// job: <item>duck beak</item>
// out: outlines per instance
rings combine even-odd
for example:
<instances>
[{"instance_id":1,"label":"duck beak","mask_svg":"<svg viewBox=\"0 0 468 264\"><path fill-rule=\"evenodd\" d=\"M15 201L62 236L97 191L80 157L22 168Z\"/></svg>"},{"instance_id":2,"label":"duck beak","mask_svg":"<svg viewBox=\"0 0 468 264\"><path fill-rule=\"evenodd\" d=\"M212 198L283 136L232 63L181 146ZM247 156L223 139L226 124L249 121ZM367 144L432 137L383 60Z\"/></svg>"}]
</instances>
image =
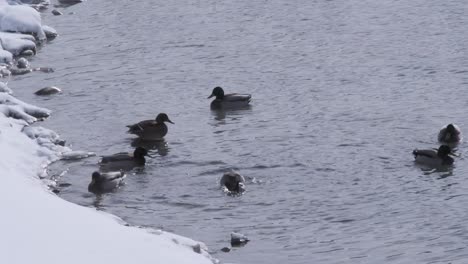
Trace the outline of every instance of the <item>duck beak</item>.
<instances>
[{"instance_id":1,"label":"duck beak","mask_svg":"<svg viewBox=\"0 0 468 264\"><path fill-rule=\"evenodd\" d=\"M215 94L211 94L207 99L209 99L213 97L214 95Z\"/></svg>"},{"instance_id":2,"label":"duck beak","mask_svg":"<svg viewBox=\"0 0 468 264\"><path fill-rule=\"evenodd\" d=\"M172 123L170 124L175 124L175 123L168 119L167 122Z\"/></svg>"}]
</instances>

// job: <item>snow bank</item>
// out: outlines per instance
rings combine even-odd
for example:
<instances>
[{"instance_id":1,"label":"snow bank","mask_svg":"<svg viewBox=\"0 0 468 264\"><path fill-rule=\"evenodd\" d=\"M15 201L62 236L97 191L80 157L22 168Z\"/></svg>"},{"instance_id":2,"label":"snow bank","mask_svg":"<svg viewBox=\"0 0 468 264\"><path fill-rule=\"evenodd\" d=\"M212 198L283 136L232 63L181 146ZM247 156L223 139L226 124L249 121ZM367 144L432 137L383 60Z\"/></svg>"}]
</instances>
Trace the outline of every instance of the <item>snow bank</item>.
<instances>
[{"instance_id":1,"label":"snow bank","mask_svg":"<svg viewBox=\"0 0 468 264\"><path fill-rule=\"evenodd\" d=\"M150 233L146 230L133 227L127 227L117 222L112 216L62 200L47 190L37 177L39 171L43 170L48 163L50 157L39 153L44 153L41 146L22 132L24 122L6 117L0 113L0 167L2 171L2 190L0 194L0 206L2 213L0 220L0 263L93 263L149 263L153 264L158 263L212 263L204 245L189 239L160 231L154 231ZM49 130L42 130L46 133L50 133L53 138L57 136ZM28 134L32 136L30 129L26 129Z\"/></svg>"}]
</instances>

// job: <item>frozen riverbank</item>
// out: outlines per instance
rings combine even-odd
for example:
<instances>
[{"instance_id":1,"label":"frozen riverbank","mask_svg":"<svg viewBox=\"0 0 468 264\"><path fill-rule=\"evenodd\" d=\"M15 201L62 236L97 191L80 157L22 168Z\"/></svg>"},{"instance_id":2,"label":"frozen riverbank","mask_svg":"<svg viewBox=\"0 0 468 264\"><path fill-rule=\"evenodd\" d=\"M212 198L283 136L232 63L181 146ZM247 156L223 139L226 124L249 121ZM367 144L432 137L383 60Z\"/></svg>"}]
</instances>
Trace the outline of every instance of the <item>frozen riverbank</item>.
<instances>
[{"instance_id":1,"label":"frozen riverbank","mask_svg":"<svg viewBox=\"0 0 468 264\"><path fill-rule=\"evenodd\" d=\"M24 103L7 94L10 90L6 86L0 94L0 168L2 172L2 190L0 194L0 206L2 213L0 220L0 263L139 263L213 263L212 259L207 252L205 246L199 242L162 231L155 231L126 226L116 217L65 201L53 194L40 179L47 165L60 157L62 152L69 149L54 144L57 136L51 130L29 127L38 119L49 115L50 111ZM39 13L26 6L10 6L4 1L0 1L0 29L9 31L32 32L39 40L44 38ZM0 54L4 62L11 63L12 56L27 50L35 50L35 43L26 35L18 34L12 35L6 34L0 36L4 50ZM6 48L5 41L6 37L13 41L7 42L12 48Z\"/></svg>"}]
</instances>

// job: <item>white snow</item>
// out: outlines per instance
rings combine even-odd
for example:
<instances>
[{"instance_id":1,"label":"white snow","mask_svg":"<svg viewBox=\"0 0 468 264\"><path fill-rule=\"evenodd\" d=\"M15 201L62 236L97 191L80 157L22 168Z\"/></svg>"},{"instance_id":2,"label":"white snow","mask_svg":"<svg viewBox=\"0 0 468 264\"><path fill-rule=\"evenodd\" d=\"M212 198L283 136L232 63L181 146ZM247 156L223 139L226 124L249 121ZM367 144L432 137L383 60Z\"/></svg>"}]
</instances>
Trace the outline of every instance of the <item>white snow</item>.
<instances>
[{"instance_id":1,"label":"white snow","mask_svg":"<svg viewBox=\"0 0 468 264\"><path fill-rule=\"evenodd\" d=\"M208 264L218 262L208 254L206 246L202 243L163 231L143 229L123 225L120 219L111 215L65 201L51 192L42 178L47 176L46 168L49 163L63 157L89 155L93 153L72 151L68 148L58 144L61 140L57 133L48 129L30 125L40 118L48 117L51 112L47 109L28 104L10 95L12 92L5 83L0 84L0 166L1 176L0 207L2 211L0 219L0 263L17 264L36 263L41 264L70 263L68 264L102 263L124 264L133 263L143 264L148 263ZM30 7L21 5L8 5L5 0L0 0L0 30L35 34L38 39L43 40L45 36L39 13ZM26 35L0 32L0 39L4 49L0 49L0 62L11 63L12 53L16 54L27 48L33 49L34 39ZM0 64L1 76L6 68Z\"/></svg>"},{"instance_id":2,"label":"white snow","mask_svg":"<svg viewBox=\"0 0 468 264\"><path fill-rule=\"evenodd\" d=\"M39 40L45 40L46 36L42 28L41 22L41 18L39 12L32 8L26 5L1 5L0 12L0 30L8 32L34 33Z\"/></svg>"}]
</instances>

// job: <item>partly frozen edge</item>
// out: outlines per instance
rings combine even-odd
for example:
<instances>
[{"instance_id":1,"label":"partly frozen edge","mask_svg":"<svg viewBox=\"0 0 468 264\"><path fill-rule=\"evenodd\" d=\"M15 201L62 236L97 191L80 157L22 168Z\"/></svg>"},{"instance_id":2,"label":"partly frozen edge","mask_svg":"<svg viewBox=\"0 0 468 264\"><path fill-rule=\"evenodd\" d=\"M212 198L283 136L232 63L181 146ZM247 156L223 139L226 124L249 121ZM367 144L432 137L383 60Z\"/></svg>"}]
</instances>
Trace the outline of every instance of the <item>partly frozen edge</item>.
<instances>
[{"instance_id":1,"label":"partly frozen edge","mask_svg":"<svg viewBox=\"0 0 468 264\"><path fill-rule=\"evenodd\" d=\"M40 178L44 176L47 165L71 151L67 148L57 145L58 135L54 132L45 128L29 126L40 118L46 117L50 114L49 110L25 103L6 93L11 91L5 87L0 94L0 163L2 186L0 193L0 206L2 213L0 220L0 263L77 263L140 263L188 263L192 264L217 262L208 253L205 245L187 238L157 230L144 229L123 225L120 219L111 215L65 201L52 193ZM29 10L21 10L20 17L16 17L3 9L0 2L0 25L4 16L13 21L21 21L28 17ZM34 16L29 26L35 31L38 38L42 37L41 28L36 25L41 22ZM25 46L30 45L32 41L22 41ZM16 26L10 21L8 25L10 29ZM18 41L19 49L23 47Z\"/></svg>"}]
</instances>

